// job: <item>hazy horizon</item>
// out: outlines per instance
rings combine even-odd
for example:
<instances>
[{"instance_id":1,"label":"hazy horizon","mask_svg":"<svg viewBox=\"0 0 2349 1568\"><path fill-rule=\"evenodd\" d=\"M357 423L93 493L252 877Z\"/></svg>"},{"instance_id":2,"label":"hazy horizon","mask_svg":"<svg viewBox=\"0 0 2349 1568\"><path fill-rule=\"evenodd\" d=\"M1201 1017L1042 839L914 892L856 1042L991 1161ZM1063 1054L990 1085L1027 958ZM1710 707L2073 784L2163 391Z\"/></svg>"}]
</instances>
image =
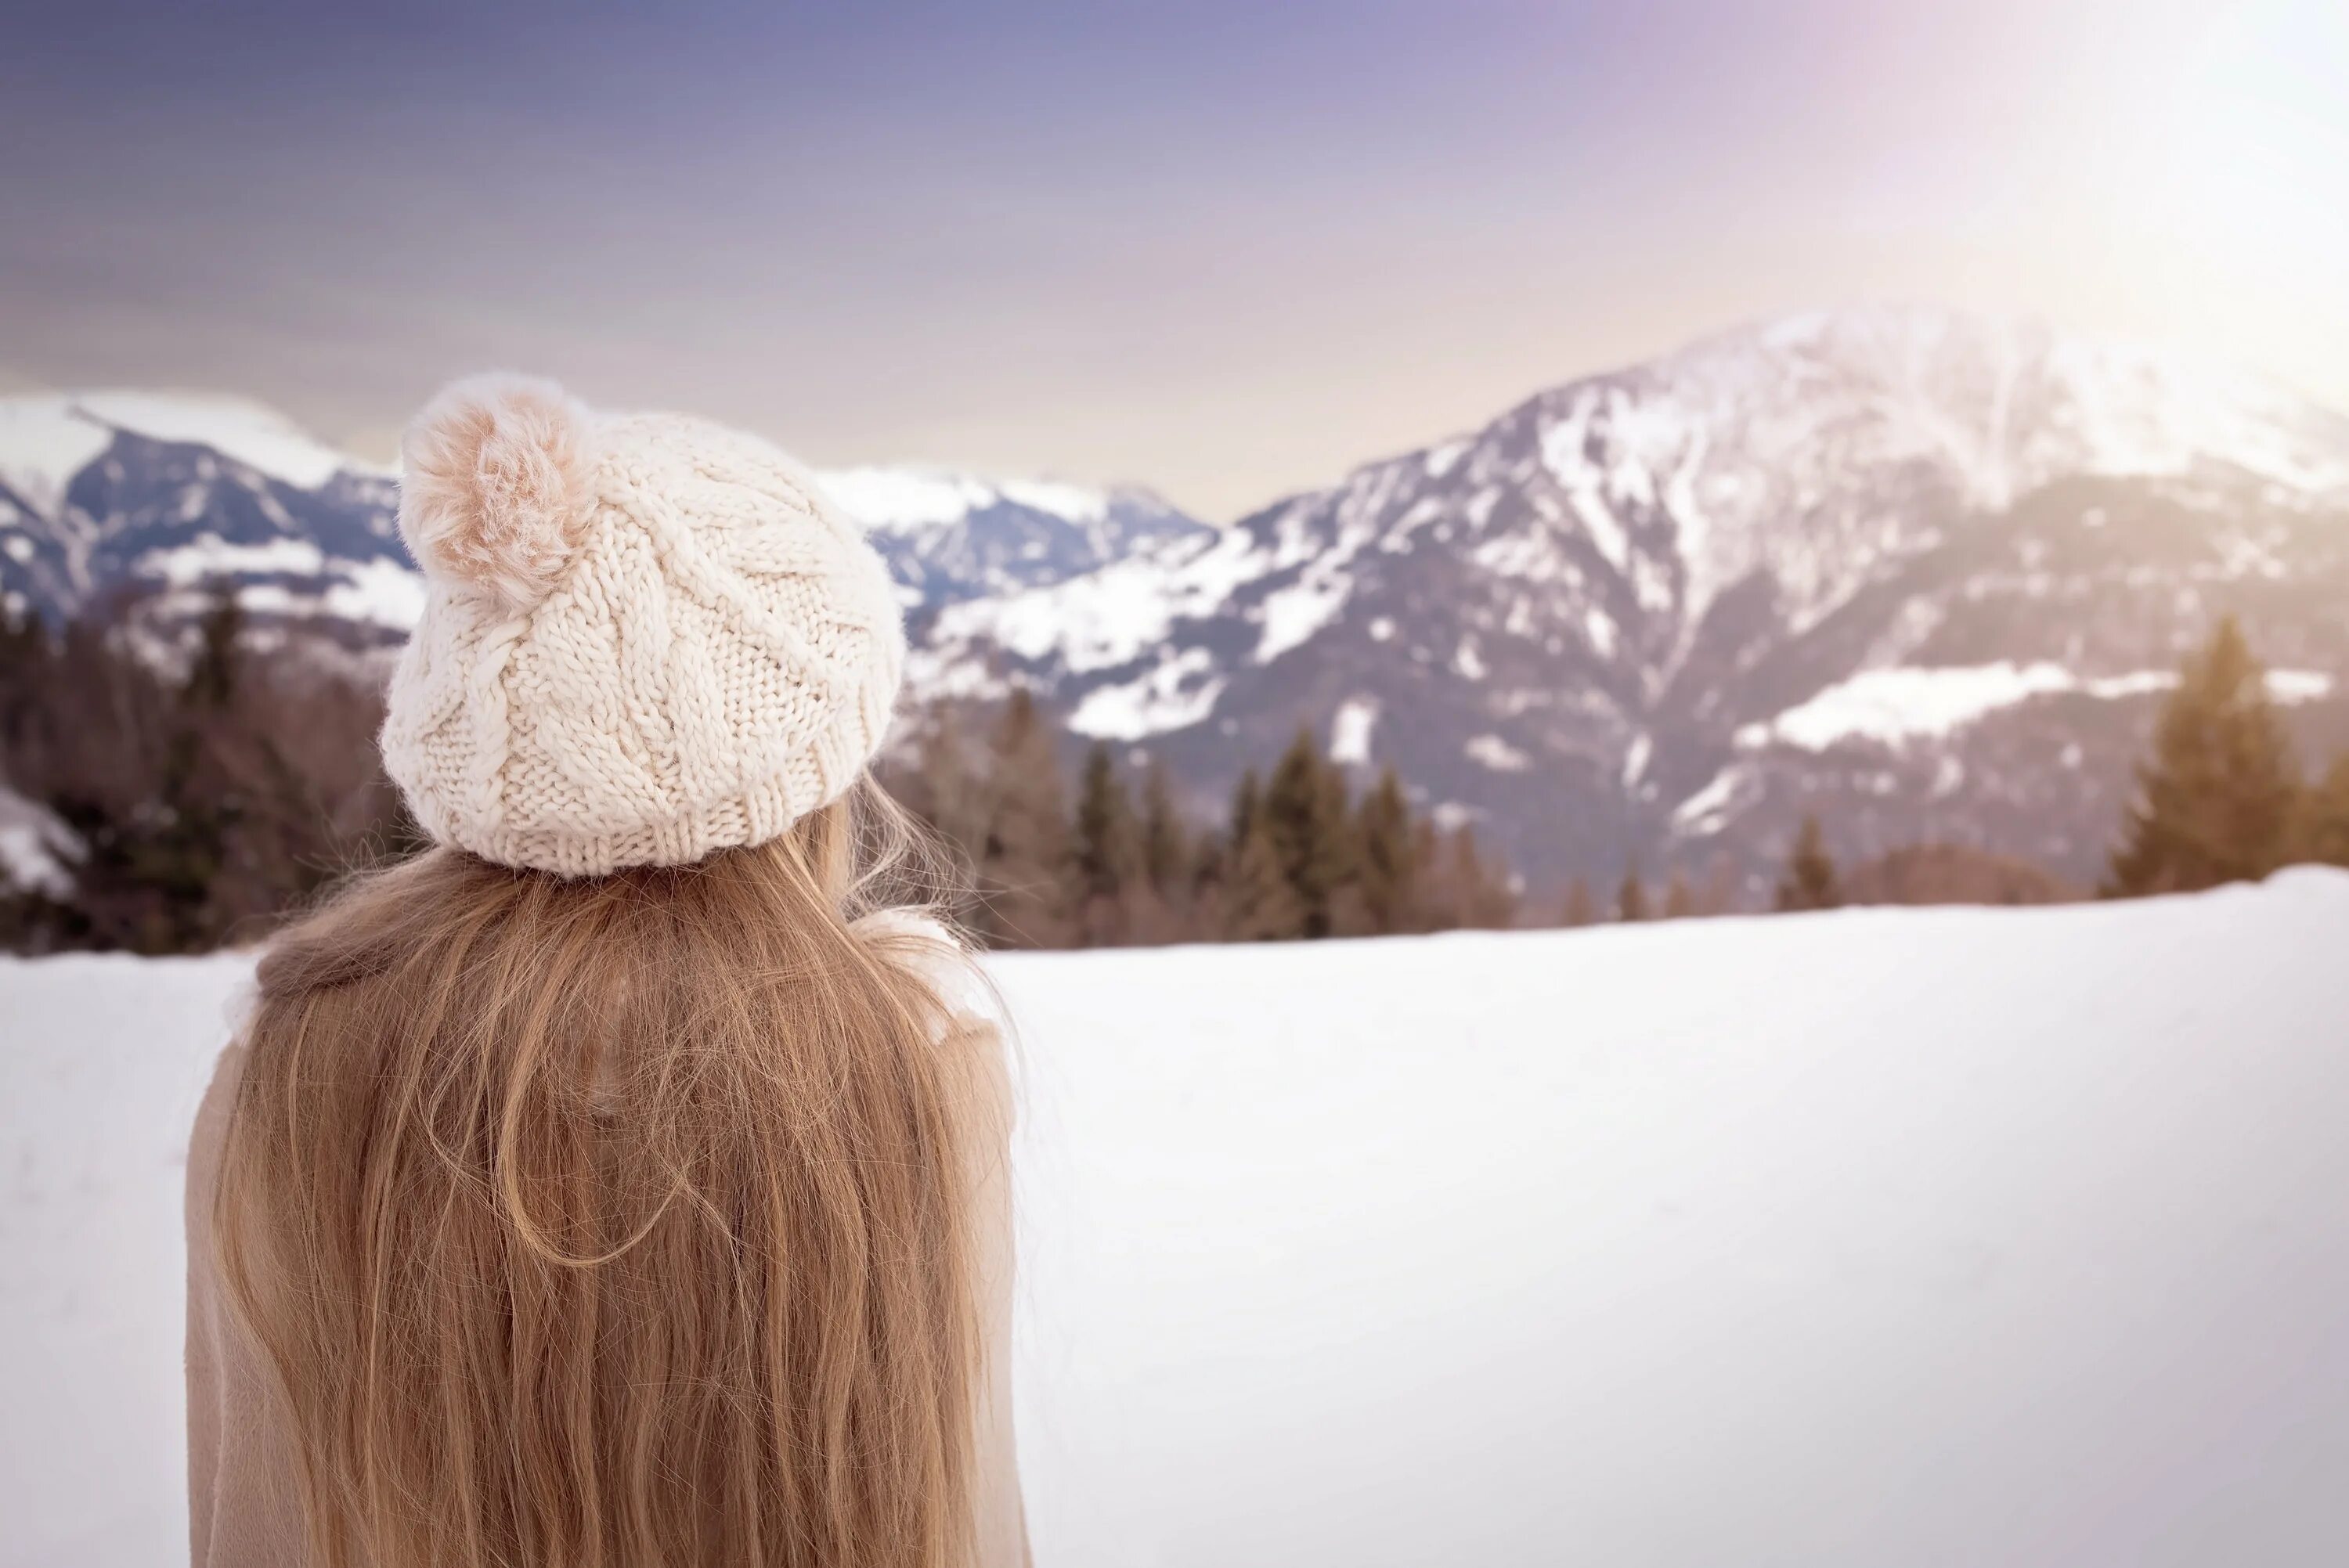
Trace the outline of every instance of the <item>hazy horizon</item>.
<instances>
[{"instance_id":1,"label":"hazy horizon","mask_svg":"<svg viewBox=\"0 0 2349 1568\"><path fill-rule=\"evenodd\" d=\"M685 406L761 430L815 463L909 462L1144 486L1218 520L1483 421L1543 387L1641 360L1750 320L1855 303L1917 302L2174 347L2259 372L2333 407L2349 407L2349 110L2331 86L2349 71L2349 19L2318 4L2272 0L2209 18L2184 5L1990 4L1956 15L1837 2L1646 7L1302 4L1268 14L1216 0L1174 13L1026 4L981 18L934 5L803 15L720 5L650 18L603 7L355 18L261 6L200 15L140 5L36 17L0 78L12 220L0 240L0 387L129 385L233 391L279 407L326 439L381 459L409 411L449 375L492 365L545 372L606 406Z\"/></svg>"}]
</instances>

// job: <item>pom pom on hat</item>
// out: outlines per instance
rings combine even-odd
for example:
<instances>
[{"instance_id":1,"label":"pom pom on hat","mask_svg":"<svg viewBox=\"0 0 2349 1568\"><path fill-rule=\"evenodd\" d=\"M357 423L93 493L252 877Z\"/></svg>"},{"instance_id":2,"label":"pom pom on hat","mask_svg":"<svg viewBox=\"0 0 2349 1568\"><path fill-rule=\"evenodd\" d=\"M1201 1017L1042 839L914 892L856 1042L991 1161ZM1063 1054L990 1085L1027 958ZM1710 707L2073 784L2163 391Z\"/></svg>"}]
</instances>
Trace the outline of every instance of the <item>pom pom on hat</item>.
<instances>
[{"instance_id":1,"label":"pom pom on hat","mask_svg":"<svg viewBox=\"0 0 2349 1568\"><path fill-rule=\"evenodd\" d=\"M529 609L554 589L572 557L592 504L593 414L551 381L512 376L471 377L449 385L412 422L403 438L398 523L409 548L427 573L456 583L473 585L515 610Z\"/></svg>"}]
</instances>

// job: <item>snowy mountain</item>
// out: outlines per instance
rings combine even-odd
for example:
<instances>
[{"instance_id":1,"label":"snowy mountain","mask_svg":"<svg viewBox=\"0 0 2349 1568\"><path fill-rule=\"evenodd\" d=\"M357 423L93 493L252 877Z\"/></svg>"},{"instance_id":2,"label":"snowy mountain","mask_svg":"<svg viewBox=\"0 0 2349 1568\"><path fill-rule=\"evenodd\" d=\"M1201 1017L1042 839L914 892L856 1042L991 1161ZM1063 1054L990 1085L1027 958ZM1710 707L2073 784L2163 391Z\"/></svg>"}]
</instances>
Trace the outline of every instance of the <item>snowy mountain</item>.
<instances>
[{"instance_id":1,"label":"snowy mountain","mask_svg":"<svg viewBox=\"0 0 2349 1568\"><path fill-rule=\"evenodd\" d=\"M1154 558L1166 548L1212 536L1213 527L1177 511L1149 491L1130 486L1102 490L1048 480L991 481L952 471L895 467L824 470L820 476L836 501L864 523L912 604L930 608L985 594L1001 594L1051 584L1125 559Z\"/></svg>"},{"instance_id":2,"label":"snowy mountain","mask_svg":"<svg viewBox=\"0 0 2349 1568\"><path fill-rule=\"evenodd\" d=\"M305 622L346 645L380 645L401 636L421 609L421 587L398 548L392 521L395 490L391 476L318 443L276 412L242 400L198 395L115 392L0 400L0 602L52 619L106 610L117 597L138 594L166 622L199 613L229 583L257 619Z\"/></svg>"},{"instance_id":3,"label":"snowy mountain","mask_svg":"<svg viewBox=\"0 0 2349 1568\"><path fill-rule=\"evenodd\" d=\"M2219 609L2241 611L2277 682L2319 732L2349 741L2349 420L2256 382L2142 350L2082 343L2033 325L1887 307L1802 316L1728 333L1653 362L1544 391L1470 435L1360 469L1337 487L1282 500L1222 532L1051 585L968 600L939 614L916 672L926 689L980 696L1022 680L1059 699L1081 732L1159 749L1206 792L1310 721L1348 760L1394 764L1420 795L1500 840L1524 868L1612 878L1629 860L1700 869L1721 853L1751 874L1775 856L1804 810L1817 810L1849 851L1946 835L2086 872L2103 848L2158 691Z\"/></svg>"},{"instance_id":4,"label":"snowy mountain","mask_svg":"<svg viewBox=\"0 0 2349 1568\"><path fill-rule=\"evenodd\" d=\"M1143 492L875 467L823 476L893 562L910 611L913 698L989 698L1025 683L1061 708L1078 733L1162 753L1207 813L1243 766L1266 762L1302 721L1364 769L1392 762L1421 799L1494 841L1543 888L1572 872L1609 882L1626 866L1762 876L1805 810L1817 810L1844 855L1948 837L2086 876L2101 857L2161 689L2220 610L2240 612L2313 749L2349 744L2349 419L2251 378L2145 349L2090 343L2029 323L1887 306L1803 315L1731 331L1651 362L1543 391L1470 434L1382 461L1217 530ZM183 619L232 583L257 622L302 624L348 647L386 647L411 623L420 594L394 537L390 476L323 447L267 409L222 398L96 394L0 402L0 596L61 617L136 589Z\"/></svg>"},{"instance_id":5,"label":"snowy mountain","mask_svg":"<svg viewBox=\"0 0 2349 1568\"><path fill-rule=\"evenodd\" d=\"M394 476L316 441L278 413L238 399L183 394L96 393L0 401L0 596L51 619L103 607L111 595L138 591L166 621L197 613L230 584L256 621L296 622L345 645L371 648L398 641L421 610L421 587L396 538ZM1043 585L1212 531L1141 489L1098 490L1046 480L997 482L944 470L868 467L820 473L837 500L869 527L916 612L971 596Z\"/></svg>"}]
</instances>

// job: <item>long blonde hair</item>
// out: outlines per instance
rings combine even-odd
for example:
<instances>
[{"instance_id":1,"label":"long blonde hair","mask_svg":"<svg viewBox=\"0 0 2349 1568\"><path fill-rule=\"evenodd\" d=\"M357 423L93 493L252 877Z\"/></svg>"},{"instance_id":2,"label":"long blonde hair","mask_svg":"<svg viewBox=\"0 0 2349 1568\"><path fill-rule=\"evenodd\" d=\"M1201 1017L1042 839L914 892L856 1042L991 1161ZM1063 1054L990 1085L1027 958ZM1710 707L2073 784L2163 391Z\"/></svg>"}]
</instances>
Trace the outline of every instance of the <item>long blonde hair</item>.
<instances>
[{"instance_id":1,"label":"long blonde hair","mask_svg":"<svg viewBox=\"0 0 2349 1568\"><path fill-rule=\"evenodd\" d=\"M978 1053L957 1031L918 939L850 923L871 895L875 839L904 831L878 792L864 788L771 843L678 868L569 882L440 850L364 880L279 939L266 958L213 1210L224 1284L274 1377L299 1462L313 1558L330 1568L609 1568L652 1563L945 1568L968 1554L974 1413L981 1359L970 1172L1001 1143Z\"/></svg>"}]
</instances>

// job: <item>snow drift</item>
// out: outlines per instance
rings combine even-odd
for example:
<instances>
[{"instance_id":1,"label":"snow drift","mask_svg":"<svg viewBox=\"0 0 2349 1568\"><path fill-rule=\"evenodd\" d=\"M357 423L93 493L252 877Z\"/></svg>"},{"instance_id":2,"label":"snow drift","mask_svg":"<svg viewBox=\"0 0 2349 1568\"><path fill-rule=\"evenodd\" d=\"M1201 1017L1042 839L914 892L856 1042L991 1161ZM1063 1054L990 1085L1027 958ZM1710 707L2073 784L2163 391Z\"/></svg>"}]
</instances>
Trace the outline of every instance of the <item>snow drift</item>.
<instances>
[{"instance_id":1,"label":"snow drift","mask_svg":"<svg viewBox=\"0 0 2349 1568\"><path fill-rule=\"evenodd\" d=\"M1038 1558L1048 1568L1428 1563L2199 1563L2349 1561L2349 1143L2339 1133L2349 1082L2349 873L2296 870L2260 888L2139 903L2026 911L1881 911L1556 933L1008 958L997 968L1023 1024L1021 1449ZM183 1552L179 1366L181 1140L246 963L72 958L0 965L0 1564L151 1565Z\"/></svg>"}]
</instances>

